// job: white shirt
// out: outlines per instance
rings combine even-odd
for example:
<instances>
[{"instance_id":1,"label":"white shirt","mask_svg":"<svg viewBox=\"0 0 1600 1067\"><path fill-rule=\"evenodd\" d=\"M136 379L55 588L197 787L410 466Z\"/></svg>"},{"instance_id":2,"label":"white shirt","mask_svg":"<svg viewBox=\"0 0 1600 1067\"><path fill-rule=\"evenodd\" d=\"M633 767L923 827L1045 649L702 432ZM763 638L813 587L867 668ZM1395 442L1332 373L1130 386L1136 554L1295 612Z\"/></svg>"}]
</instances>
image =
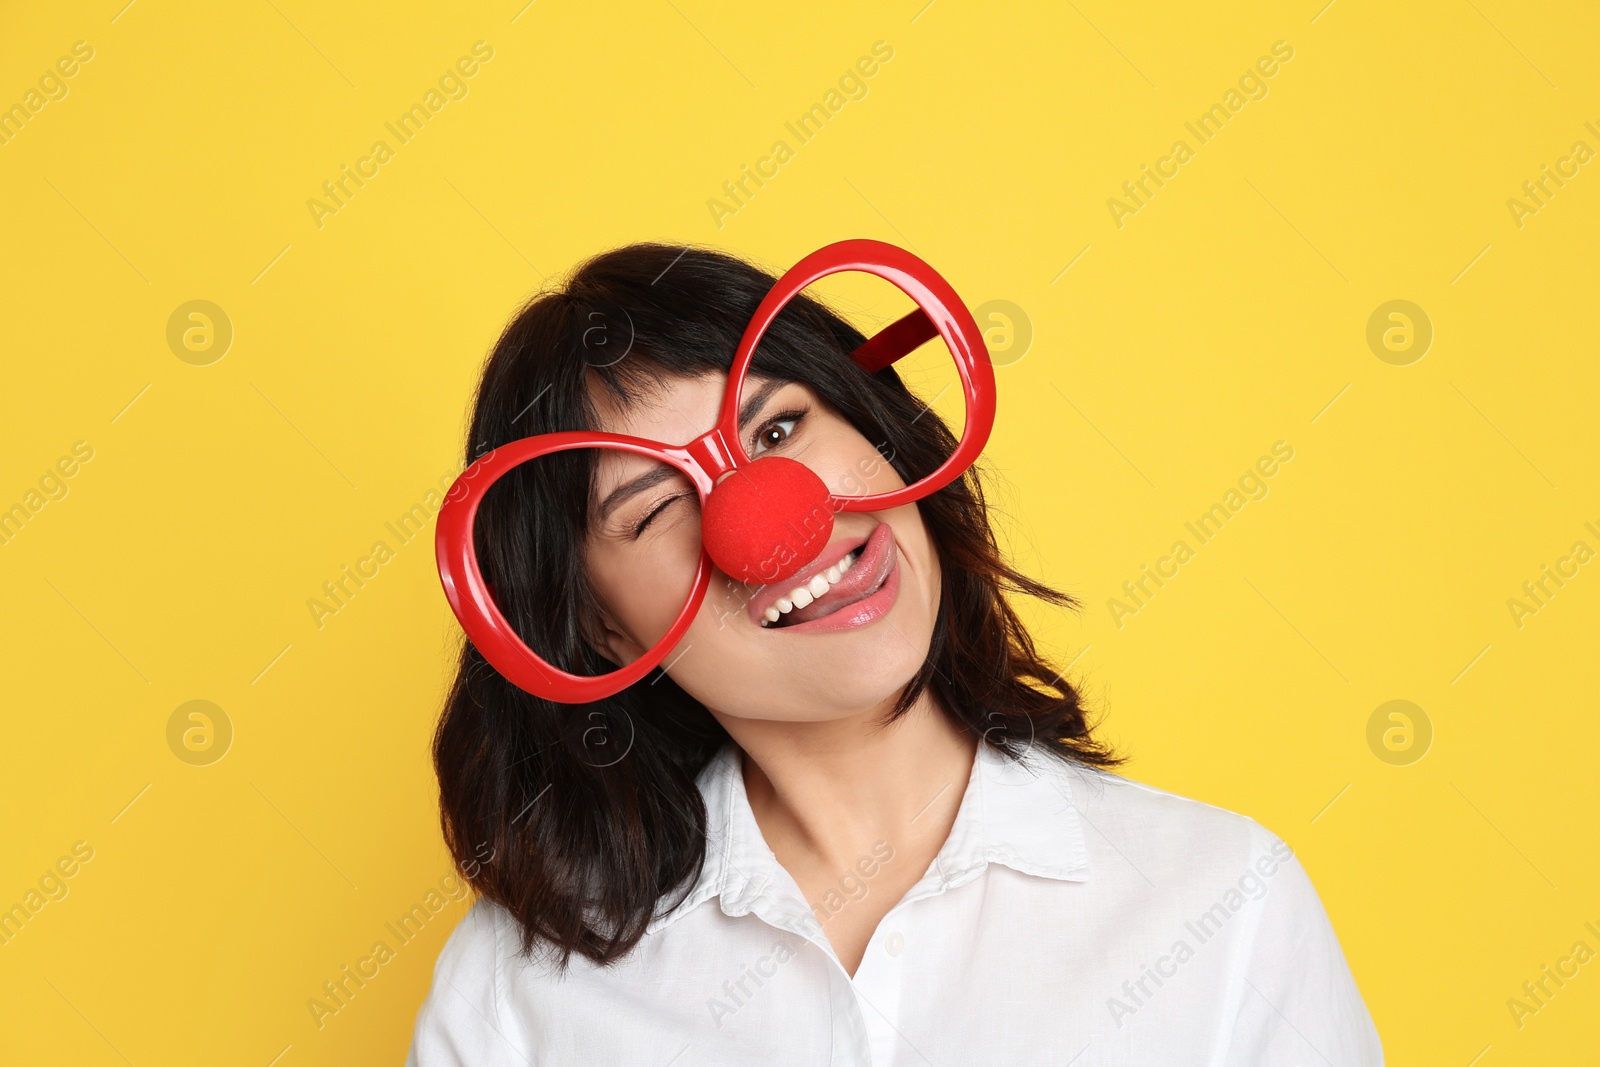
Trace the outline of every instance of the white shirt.
<instances>
[{"instance_id":1,"label":"white shirt","mask_svg":"<svg viewBox=\"0 0 1600 1067\"><path fill-rule=\"evenodd\" d=\"M852 893L871 892L878 857L864 856L855 877L813 909L765 843L747 800L738 750L730 741L697 779L708 808L708 854L700 878L678 907L656 916L635 951L604 970L575 953L563 979L543 956L518 957L515 922L503 908L480 898L440 951L430 992L418 1015L407 1067L497 1067L501 1065L803 1065L807 1067L970 1067L974 1065L1241 1065L1365 1067L1383 1064L1380 1041L1310 880L1286 844L1250 818L1030 750L1023 768L981 742L952 830L926 872L879 924L852 979L828 944L823 923Z\"/></svg>"}]
</instances>

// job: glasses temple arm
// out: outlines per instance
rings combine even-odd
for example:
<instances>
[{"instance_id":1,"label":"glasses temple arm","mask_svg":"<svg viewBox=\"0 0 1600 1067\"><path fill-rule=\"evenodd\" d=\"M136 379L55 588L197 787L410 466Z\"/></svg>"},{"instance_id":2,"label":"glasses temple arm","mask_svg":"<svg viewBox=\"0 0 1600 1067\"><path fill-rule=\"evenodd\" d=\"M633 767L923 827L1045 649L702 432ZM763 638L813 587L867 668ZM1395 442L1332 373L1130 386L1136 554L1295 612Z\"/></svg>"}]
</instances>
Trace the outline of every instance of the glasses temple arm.
<instances>
[{"instance_id":1,"label":"glasses temple arm","mask_svg":"<svg viewBox=\"0 0 1600 1067\"><path fill-rule=\"evenodd\" d=\"M872 374L888 366L938 335L938 330L920 306L880 331L852 352L850 358L868 374Z\"/></svg>"}]
</instances>

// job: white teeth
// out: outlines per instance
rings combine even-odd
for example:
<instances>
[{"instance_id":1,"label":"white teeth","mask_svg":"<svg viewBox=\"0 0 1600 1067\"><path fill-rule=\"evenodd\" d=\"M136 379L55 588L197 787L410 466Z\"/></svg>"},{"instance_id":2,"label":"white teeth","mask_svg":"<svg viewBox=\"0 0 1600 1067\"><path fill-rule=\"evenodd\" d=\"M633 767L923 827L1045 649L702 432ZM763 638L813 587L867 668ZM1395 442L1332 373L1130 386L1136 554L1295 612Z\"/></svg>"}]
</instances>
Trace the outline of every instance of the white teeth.
<instances>
[{"instance_id":1,"label":"white teeth","mask_svg":"<svg viewBox=\"0 0 1600 1067\"><path fill-rule=\"evenodd\" d=\"M797 607L805 607L823 595L842 578L859 557L859 550L853 550L833 565L813 576L807 584L793 589L786 596L778 598L763 614L767 624L776 624L782 616Z\"/></svg>"}]
</instances>

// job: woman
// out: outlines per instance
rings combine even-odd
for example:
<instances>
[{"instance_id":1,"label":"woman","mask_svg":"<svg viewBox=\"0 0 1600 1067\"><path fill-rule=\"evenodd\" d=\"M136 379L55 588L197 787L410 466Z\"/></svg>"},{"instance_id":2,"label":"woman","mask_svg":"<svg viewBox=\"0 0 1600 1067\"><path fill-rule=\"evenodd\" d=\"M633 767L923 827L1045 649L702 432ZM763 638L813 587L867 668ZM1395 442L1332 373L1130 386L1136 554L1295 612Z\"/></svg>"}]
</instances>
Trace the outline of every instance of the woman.
<instances>
[{"instance_id":1,"label":"woman","mask_svg":"<svg viewBox=\"0 0 1600 1067\"><path fill-rule=\"evenodd\" d=\"M481 896L444 946L417 1022L409 1062L422 1067L499 1064L1381 1064L1380 1043L1313 887L1286 844L1250 819L1109 774L1120 761L1092 732L1077 690L1039 654L1003 594L1013 590L1076 609L1077 601L1016 571L1000 556L975 468L923 499L884 511L841 511L820 557L784 580L756 586L719 574L662 670L608 698L578 706L538 698L507 681L468 642L434 742L445 841ZM715 424L735 347L774 277L724 253L641 243L589 259L559 291L535 298L506 327L485 369L470 430L468 459L530 435L583 428L685 443ZM527 462L488 491L477 514L476 552L500 608L529 647L574 673L600 675L637 660L667 632L688 594L702 551L699 498L682 476L640 477L650 463L582 449ZM888 368L870 375L849 360L864 335L804 293L784 308L757 348L744 391L769 391L743 443L750 456L791 456L860 496L913 484L953 452L957 438Z\"/></svg>"}]
</instances>

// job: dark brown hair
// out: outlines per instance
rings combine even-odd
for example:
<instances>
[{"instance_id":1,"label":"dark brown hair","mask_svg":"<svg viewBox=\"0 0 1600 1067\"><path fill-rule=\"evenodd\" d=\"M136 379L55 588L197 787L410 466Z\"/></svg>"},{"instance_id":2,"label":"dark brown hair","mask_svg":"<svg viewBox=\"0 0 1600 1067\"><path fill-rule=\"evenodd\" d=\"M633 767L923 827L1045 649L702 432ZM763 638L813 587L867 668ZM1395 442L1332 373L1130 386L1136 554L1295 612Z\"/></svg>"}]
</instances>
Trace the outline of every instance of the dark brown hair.
<instances>
[{"instance_id":1,"label":"dark brown hair","mask_svg":"<svg viewBox=\"0 0 1600 1067\"><path fill-rule=\"evenodd\" d=\"M709 712L659 669L612 698L581 705L553 703L505 681L467 641L433 741L444 838L471 885L518 919L524 953L541 943L554 949L563 970L574 951L600 965L622 958L637 944L664 897L692 886L705 859L706 812L695 778L729 735ZM691 246L639 243L598 254L578 267L559 289L531 298L505 327L484 368L470 427L468 462L509 441L540 433L600 427L588 390L592 381L628 405L647 401L663 375L726 374L744 327L776 279L737 257ZM917 503L941 563L941 599L927 658L885 719L892 723L928 689L964 728L1012 758L1030 744L1075 763L1106 767L1122 761L1092 735L1079 692L1041 656L1003 593L1012 590L1078 611L1080 602L1013 569L1002 557L989 522L977 463L959 478ZM477 518L477 556L504 615L524 639L555 665L578 675L615 670L584 637L595 598L580 566L595 464L592 451L571 449L515 470L486 493ZM779 315L753 356L751 372L809 385L872 443L908 484L936 468L958 443L946 424L910 392L892 366L869 376L847 357L866 338L826 305L802 293Z\"/></svg>"}]
</instances>

